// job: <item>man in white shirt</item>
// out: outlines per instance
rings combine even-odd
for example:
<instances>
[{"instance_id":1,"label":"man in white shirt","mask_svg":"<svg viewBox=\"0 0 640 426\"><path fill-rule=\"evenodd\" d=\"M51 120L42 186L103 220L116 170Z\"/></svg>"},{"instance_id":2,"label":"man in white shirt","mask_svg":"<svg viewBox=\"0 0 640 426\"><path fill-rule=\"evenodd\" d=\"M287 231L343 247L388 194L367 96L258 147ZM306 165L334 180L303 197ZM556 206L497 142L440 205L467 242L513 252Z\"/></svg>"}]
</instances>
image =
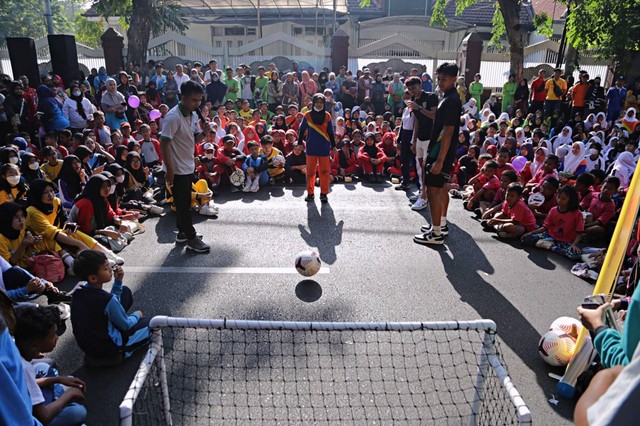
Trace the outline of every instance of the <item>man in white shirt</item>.
<instances>
[{"instance_id":1,"label":"man in white shirt","mask_svg":"<svg viewBox=\"0 0 640 426\"><path fill-rule=\"evenodd\" d=\"M190 79L188 75L184 73L184 68L182 64L178 64L175 66L176 72L174 78L177 84L179 93L180 93L181 88L180 90L181 86L184 82L191 80Z\"/></svg>"},{"instance_id":2,"label":"man in white shirt","mask_svg":"<svg viewBox=\"0 0 640 426\"><path fill-rule=\"evenodd\" d=\"M204 75L204 79L205 85L210 83L212 79L212 74L214 73L218 73L217 66L217 61L213 58L209 63L209 70L206 71Z\"/></svg>"}]
</instances>

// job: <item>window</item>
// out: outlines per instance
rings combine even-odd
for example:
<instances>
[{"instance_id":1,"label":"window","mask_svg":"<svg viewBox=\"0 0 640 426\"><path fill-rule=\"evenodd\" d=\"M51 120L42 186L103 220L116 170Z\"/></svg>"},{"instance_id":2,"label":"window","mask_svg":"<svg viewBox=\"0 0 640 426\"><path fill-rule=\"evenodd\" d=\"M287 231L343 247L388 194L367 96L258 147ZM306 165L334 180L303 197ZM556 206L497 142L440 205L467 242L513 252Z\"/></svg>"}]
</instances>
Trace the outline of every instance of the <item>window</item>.
<instances>
[{"instance_id":1,"label":"window","mask_svg":"<svg viewBox=\"0 0 640 426\"><path fill-rule=\"evenodd\" d=\"M292 30L292 32L294 36L301 35L303 34L303 28L301 27L293 27Z\"/></svg>"},{"instance_id":2,"label":"window","mask_svg":"<svg viewBox=\"0 0 640 426\"><path fill-rule=\"evenodd\" d=\"M211 30L212 36L219 37L224 35L224 29L221 27L213 27L212 25Z\"/></svg>"},{"instance_id":3,"label":"window","mask_svg":"<svg viewBox=\"0 0 640 426\"><path fill-rule=\"evenodd\" d=\"M243 46L243 42L242 40L238 40L237 42L238 48L242 47Z\"/></svg>"},{"instance_id":4,"label":"window","mask_svg":"<svg viewBox=\"0 0 640 426\"><path fill-rule=\"evenodd\" d=\"M246 35L256 35L256 28L254 27L248 27L246 30Z\"/></svg>"},{"instance_id":5,"label":"window","mask_svg":"<svg viewBox=\"0 0 640 426\"><path fill-rule=\"evenodd\" d=\"M245 34L245 28L243 27L225 27L224 30L226 36L244 36Z\"/></svg>"},{"instance_id":6,"label":"window","mask_svg":"<svg viewBox=\"0 0 640 426\"><path fill-rule=\"evenodd\" d=\"M177 45L177 56L183 57L186 56L186 46L183 44L178 42Z\"/></svg>"},{"instance_id":7,"label":"window","mask_svg":"<svg viewBox=\"0 0 640 426\"><path fill-rule=\"evenodd\" d=\"M233 41L227 41L227 48L229 49L233 48Z\"/></svg>"},{"instance_id":8,"label":"window","mask_svg":"<svg viewBox=\"0 0 640 426\"><path fill-rule=\"evenodd\" d=\"M308 26L304 28L304 31L305 35L324 35L324 30L326 30L322 27L316 27Z\"/></svg>"},{"instance_id":9,"label":"window","mask_svg":"<svg viewBox=\"0 0 640 426\"><path fill-rule=\"evenodd\" d=\"M218 48L222 48L222 41L220 40L216 40L215 43L215 47Z\"/></svg>"}]
</instances>

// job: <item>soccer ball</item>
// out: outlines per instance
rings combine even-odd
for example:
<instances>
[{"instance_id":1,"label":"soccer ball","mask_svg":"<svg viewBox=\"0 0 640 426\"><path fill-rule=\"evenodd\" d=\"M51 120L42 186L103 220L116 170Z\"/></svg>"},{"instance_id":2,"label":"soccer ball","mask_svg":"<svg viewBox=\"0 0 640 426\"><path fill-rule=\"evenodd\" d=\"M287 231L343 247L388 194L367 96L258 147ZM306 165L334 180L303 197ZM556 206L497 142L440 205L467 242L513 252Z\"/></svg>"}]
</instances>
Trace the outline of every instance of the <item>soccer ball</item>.
<instances>
[{"instance_id":1,"label":"soccer ball","mask_svg":"<svg viewBox=\"0 0 640 426\"><path fill-rule=\"evenodd\" d=\"M572 338L577 339L582 327L581 321L571 317L564 316L556 319L551 325L548 331L555 331L561 333L569 334Z\"/></svg>"},{"instance_id":2,"label":"soccer ball","mask_svg":"<svg viewBox=\"0 0 640 426\"><path fill-rule=\"evenodd\" d=\"M566 366L569 362L574 351L575 345L575 340L568 334L558 331L549 331L543 335L539 342L538 350L541 357L546 363L552 366Z\"/></svg>"},{"instance_id":3,"label":"soccer ball","mask_svg":"<svg viewBox=\"0 0 640 426\"><path fill-rule=\"evenodd\" d=\"M285 159L284 156L280 155L276 155L272 160L272 165L273 165L277 167L284 167L285 163Z\"/></svg>"},{"instance_id":4,"label":"soccer ball","mask_svg":"<svg viewBox=\"0 0 640 426\"><path fill-rule=\"evenodd\" d=\"M309 250L305 250L300 253L296 256L295 263L295 267L298 272L302 275L308 277L315 275L321 267L321 261L317 253L313 251Z\"/></svg>"}]
</instances>

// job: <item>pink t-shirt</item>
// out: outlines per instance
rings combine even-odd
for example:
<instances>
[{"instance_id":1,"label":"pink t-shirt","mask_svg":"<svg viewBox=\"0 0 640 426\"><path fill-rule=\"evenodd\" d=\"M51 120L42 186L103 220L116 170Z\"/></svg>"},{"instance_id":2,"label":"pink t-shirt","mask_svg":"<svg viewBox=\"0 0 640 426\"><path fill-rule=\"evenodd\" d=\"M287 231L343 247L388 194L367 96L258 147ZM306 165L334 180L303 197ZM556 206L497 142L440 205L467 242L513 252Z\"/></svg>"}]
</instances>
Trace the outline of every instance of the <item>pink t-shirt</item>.
<instances>
[{"instance_id":1,"label":"pink t-shirt","mask_svg":"<svg viewBox=\"0 0 640 426\"><path fill-rule=\"evenodd\" d=\"M578 233L584 231L584 222L582 214L579 210L560 212L557 207L553 207L550 211L545 220L543 225L546 229L548 234L555 240L560 242L573 243L576 238Z\"/></svg>"},{"instance_id":2,"label":"pink t-shirt","mask_svg":"<svg viewBox=\"0 0 640 426\"><path fill-rule=\"evenodd\" d=\"M513 207L509 207L507 201L504 201L502 205L502 212L510 217L514 222L523 226L526 230L528 232L532 231L538 228L537 225L536 220L532 212L521 198Z\"/></svg>"},{"instance_id":3,"label":"pink t-shirt","mask_svg":"<svg viewBox=\"0 0 640 426\"><path fill-rule=\"evenodd\" d=\"M594 221L600 221L604 226L614 217L615 213L615 204L613 200L605 201L600 200L600 194L596 194L592 198L588 210L593 216Z\"/></svg>"},{"instance_id":4,"label":"pink t-shirt","mask_svg":"<svg viewBox=\"0 0 640 426\"><path fill-rule=\"evenodd\" d=\"M491 191L496 191L501 188L500 181L497 176L493 175L483 186L484 191L493 190Z\"/></svg>"},{"instance_id":5,"label":"pink t-shirt","mask_svg":"<svg viewBox=\"0 0 640 426\"><path fill-rule=\"evenodd\" d=\"M542 167L541 169L539 169L528 183L537 183L536 188L539 189L546 178L551 176L557 179L558 175L556 171L555 170L551 173L546 174L546 173Z\"/></svg>"},{"instance_id":6,"label":"pink t-shirt","mask_svg":"<svg viewBox=\"0 0 640 426\"><path fill-rule=\"evenodd\" d=\"M586 195L582 196L583 195L579 194L580 204L580 208L583 212L584 211L588 210L592 200L593 200L594 196L594 192L590 190L588 191Z\"/></svg>"}]
</instances>

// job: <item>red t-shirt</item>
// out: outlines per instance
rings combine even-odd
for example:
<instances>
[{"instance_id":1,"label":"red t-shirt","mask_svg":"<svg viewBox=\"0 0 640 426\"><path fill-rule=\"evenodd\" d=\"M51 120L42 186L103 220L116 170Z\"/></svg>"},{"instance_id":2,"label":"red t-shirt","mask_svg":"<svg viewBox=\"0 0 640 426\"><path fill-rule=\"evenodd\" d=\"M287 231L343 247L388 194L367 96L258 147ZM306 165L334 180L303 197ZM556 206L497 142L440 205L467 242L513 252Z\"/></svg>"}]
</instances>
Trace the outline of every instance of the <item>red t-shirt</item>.
<instances>
[{"instance_id":1,"label":"red t-shirt","mask_svg":"<svg viewBox=\"0 0 640 426\"><path fill-rule=\"evenodd\" d=\"M531 92L533 96L533 101L545 101L546 99L546 90L539 90L540 86L544 87L546 83L545 80L538 77L532 81L531 88Z\"/></svg>"},{"instance_id":2,"label":"red t-shirt","mask_svg":"<svg viewBox=\"0 0 640 426\"><path fill-rule=\"evenodd\" d=\"M549 235L555 240L559 242L574 243L578 233L584 231L584 223L582 213L578 210L563 212L559 212L558 207L554 207L549 213L546 218L543 225Z\"/></svg>"},{"instance_id":3,"label":"red t-shirt","mask_svg":"<svg viewBox=\"0 0 640 426\"><path fill-rule=\"evenodd\" d=\"M580 210L584 211L588 210L594 197L594 192L590 190L584 196L578 192L578 196L580 201Z\"/></svg>"},{"instance_id":4,"label":"red t-shirt","mask_svg":"<svg viewBox=\"0 0 640 426\"><path fill-rule=\"evenodd\" d=\"M511 163L506 163L502 166L499 166L497 170L496 176L502 176L502 174L503 172L508 170L515 171L519 178L519 174Z\"/></svg>"},{"instance_id":5,"label":"red t-shirt","mask_svg":"<svg viewBox=\"0 0 640 426\"><path fill-rule=\"evenodd\" d=\"M521 225L525 228L527 232L537 229L537 225L536 220L532 212L521 198L513 207L509 206L506 200L502 203L502 213L507 215L516 223Z\"/></svg>"},{"instance_id":6,"label":"red t-shirt","mask_svg":"<svg viewBox=\"0 0 640 426\"><path fill-rule=\"evenodd\" d=\"M494 175L484 184L482 188L486 191L490 190L492 191L496 191L501 188L500 181L497 177L497 176Z\"/></svg>"},{"instance_id":7,"label":"red t-shirt","mask_svg":"<svg viewBox=\"0 0 640 426\"><path fill-rule=\"evenodd\" d=\"M600 194L596 194L592 198L588 210L593 216L594 221L600 221L604 226L614 217L615 213L615 204L613 200L605 201L600 200Z\"/></svg>"}]
</instances>

